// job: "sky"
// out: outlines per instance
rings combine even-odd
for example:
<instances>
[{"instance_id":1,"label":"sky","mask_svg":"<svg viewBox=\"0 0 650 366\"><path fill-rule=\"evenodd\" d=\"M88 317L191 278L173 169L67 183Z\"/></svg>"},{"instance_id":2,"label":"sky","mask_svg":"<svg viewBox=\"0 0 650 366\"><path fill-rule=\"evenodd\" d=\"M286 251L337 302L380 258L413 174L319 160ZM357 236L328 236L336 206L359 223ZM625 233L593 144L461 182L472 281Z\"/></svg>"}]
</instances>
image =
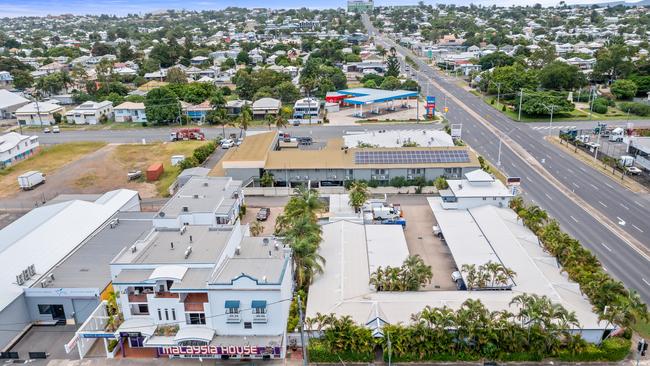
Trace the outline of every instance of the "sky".
<instances>
[{"instance_id":1,"label":"sky","mask_svg":"<svg viewBox=\"0 0 650 366\"><path fill-rule=\"evenodd\" d=\"M219 9L229 6L252 7L289 8L307 7L314 8L346 7L346 0L314 0L307 2L303 0L170 0L19 0L0 0L0 18L7 17L55 15L64 13L83 14L110 14L125 15L129 13L142 13L166 9L183 9L198 10ZM441 1L425 1L425 3L452 3L463 5L471 3L487 5L497 4L503 6L517 4L524 5L534 3L530 0L443 0ZM417 4L418 0L375 0L376 5L392 5ZM603 2L606 0L567 0L567 4ZM535 0L543 5L555 5L560 0Z\"/></svg>"}]
</instances>

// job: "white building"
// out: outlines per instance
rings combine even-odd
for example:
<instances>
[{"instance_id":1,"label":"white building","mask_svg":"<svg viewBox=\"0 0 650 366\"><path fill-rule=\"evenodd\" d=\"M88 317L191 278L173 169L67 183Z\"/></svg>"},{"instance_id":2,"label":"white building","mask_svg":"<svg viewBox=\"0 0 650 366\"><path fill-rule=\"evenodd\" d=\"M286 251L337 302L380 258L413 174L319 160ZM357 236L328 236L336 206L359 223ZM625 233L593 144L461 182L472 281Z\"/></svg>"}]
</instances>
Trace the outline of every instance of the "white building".
<instances>
[{"instance_id":1,"label":"white building","mask_svg":"<svg viewBox=\"0 0 650 366\"><path fill-rule=\"evenodd\" d=\"M116 122L147 122L144 103L126 102L114 107L114 114Z\"/></svg>"},{"instance_id":2,"label":"white building","mask_svg":"<svg viewBox=\"0 0 650 366\"><path fill-rule=\"evenodd\" d=\"M87 124L94 125L102 122L102 117L106 117L107 121L113 118L113 106L112 102L108 101L97 102L91 101L87 101L66 113L68 123L81 124Z\"/></svg>"},{"instance_id":3,"label":"white building","mask_svg":"<svg viewBox=\"0 0 650 366\"><path fill-rule=\"evenodd\" d=\"M0 89L0 119L6 119L15 118L15 114L16 110L20 108L29 103L29 100L15 93L13 93L7 90Z\"/></svg>"},{"instance_id":4,"label":"white building","mask_svg":"<svg viewBox=\"0 0 650 366\"><path fill-rule=\"evenodd\" d=\"M442 200L442 204L445 209L467 209L487 204L502 207L508 207L511 198L514 197L514 192L490 174L480 169L465 173L465 179L457 180L447 180L449 188L439 192Z\"/></svg>"},{"instance_id":5,"label":"white building","mask_svg":"<svg viewBox=\"0 0 650 366\"><path fill-rule=\"evenodd\" d=\"M358 133L350 133L343 136L345 147L354 148L360 145L367 145L390 148L402 147L406 144L421 147L445 147L454 146L454 142L450 135L443 131L428 129L420 130L393 130L377 131Z\"/></svg>"},{"instance_id":6,"label":"white building","mask_svg":"<svg viewBox=\"0 0 650 366\"><path fill-rule=\"evenodd\" d=\"M16 162L29 157L38 151L39 145L38 136L27 136L14 132L10 132L1 136L0 137L0 168L9 166Z\"/></svg>"},{"instance_id":7,"label":"white building","mask_svg":"<svg viewBox=\"0 0 650 366\"><path fill-rule=\"evenodd\" d=\"M172 205L167 205L157 214L151 231L143 238L126 247L111 263L114 290L120 293L119 305L125 320L115 333L122 345L132 348L147 348L155 355L172 357L233 358L284 358L286 346L286 325L292 296L293 282L290 249L272 237L250 237L247 226L241 226L236 216L229 222L215 222L214 217L223 207L234 213L240 202L231 196L232 186L242 187L228 178L211 178L195 177L190 179L172 199ZM168 212L175 212L177 206L184 214L178 218L181 222L190 221L179 226L159 225ZM213 220L201 220L201 216L213 216Z\"/></svg>"},{"instance_id":8,"label":"white building","mask_svg":"<svg viewBox=\"0 0 650 366\"><path fill-rule=\"evenodd\" d=\"M269 114L273 115L277 115L279 113L281 106L281 101L277 99L271 98L260 98L252 103L252 112L254 117L264 117Z\"/></svg>"},{"instance_id":9,"label":"white building","mask_svg":"<svg viewBox=\"0 0 650 366\"><path fill-rule=\"evenodd\" d=\"M14 112L19 124L31 126L39 126L41 125L46 126L55 124L55 114L62 115L64 111L63 107L57 104L46 102L33 102L20 107Z\"/></svg>"},{"instance_id":10,"label":"white building","mask_svg":"<svg viewBox=\"0 0 650 366\"><path fill-rule=\"evenodd\" d=\"M0 266L0 323L14 325L0 333L0 349L6 349L34 324L77 324L85 320L83 316L88 314L99 301L99 294L104 288L85 291L67 291L68 286L58 283L55 287L49 286L55 281L77 279L77 290L85 288L83 282L87 278L80 274L80 268L93 265L88 260L96 257L97 253L90 255L66 278L55 275L50 276L50 271L59 265L102 227L106 225L116 213L126 211L140 211L139 195L136 191L122 189L105 193L93 200L83 200L77 199L52 203L32 210L0 231L0 253L2 253L2 266ZM87 306L91 299L95 305ZM89 272L87 277L93 274Z\"/></svg>"},{"instance_id":11,"label":"white building","mask_svg":"<svg viewBox=\"0 0 650 366\"><path fill-rule=\"evenodd\" d=\"M9 72L7 71L0 71L0 89L6 89L11 88L13 82L13 78Z\"/></svg>"},{"instance_id":12,"label":"white building","mask_svg":"<svg viewBox=\"0 0 650 366\"><path fill-rule=\"evenodd\" d=\"M293 117L296 118L305 119L310 117L316 118L319 116L320 110L320 101L315 98L310 97L297 100L294 105Z\"/></svg>"}]
</instances>

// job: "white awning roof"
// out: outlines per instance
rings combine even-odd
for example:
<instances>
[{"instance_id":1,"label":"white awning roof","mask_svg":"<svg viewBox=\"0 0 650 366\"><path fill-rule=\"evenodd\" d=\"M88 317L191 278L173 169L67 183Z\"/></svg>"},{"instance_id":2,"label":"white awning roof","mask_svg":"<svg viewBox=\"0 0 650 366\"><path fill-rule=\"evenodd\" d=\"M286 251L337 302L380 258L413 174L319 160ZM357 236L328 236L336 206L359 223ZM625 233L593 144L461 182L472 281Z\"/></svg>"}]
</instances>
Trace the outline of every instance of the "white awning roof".
<instances>
[{"instance_id":1,"label":"white awning roof","mask_svg":"<svg viewBox=\"0 0 650 366\"><path fill-rule=\"evenodd\" d=\"M132 318L124 321L117 330L116 333L129 332L140 332L144 336L152 336L156 330L156 326L151 319L147 318Z\"/></svg>"},{"instance_id":2,"label":"white awning roof","mask_svg":"<svg viewBox=\"0 0 650 366\"><path fill-rule=\"evenodd\" d=\"M165 279L171 279L182 280L184 276L187 271L187 267L178 265L166 265L164 266L160 266L155 269L151 274L149 278L150 280Z\"/></svg>"},{"instance_id":3,"label":"white awning roof","mask_svg":"<svg viewBox=\"0 0 650 366\"><path fill-rule=\"evenodd\" d=\"M213 339L215 332L213 329L207 327L199 326L187 326L179 329L179 330L174 338L174 341L177 342L188 340L200 340L209 342Z\"/></svg>"}]
</instances>

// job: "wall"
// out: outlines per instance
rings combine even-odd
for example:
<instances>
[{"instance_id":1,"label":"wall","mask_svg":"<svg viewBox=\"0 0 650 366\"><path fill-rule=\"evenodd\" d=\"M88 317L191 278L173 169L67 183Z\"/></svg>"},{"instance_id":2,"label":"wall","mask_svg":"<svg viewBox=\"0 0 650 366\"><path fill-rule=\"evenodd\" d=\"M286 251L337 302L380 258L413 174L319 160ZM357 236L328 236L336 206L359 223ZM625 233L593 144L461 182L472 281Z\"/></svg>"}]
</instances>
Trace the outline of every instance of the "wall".
<instances>
[{"instance_id":1,"label":"wall","mask_svg":"<svg viewBox=\"0 0 650 366\"><path fill-rule=\"evenodd\" d=\"M10 342L29 326L31 322L24 295L21 295L3 309L0 313L0 324L11 324L11 326L4 326L0 328L0 350L3 350L8 347Z\"/></svg>"}]
</instances>

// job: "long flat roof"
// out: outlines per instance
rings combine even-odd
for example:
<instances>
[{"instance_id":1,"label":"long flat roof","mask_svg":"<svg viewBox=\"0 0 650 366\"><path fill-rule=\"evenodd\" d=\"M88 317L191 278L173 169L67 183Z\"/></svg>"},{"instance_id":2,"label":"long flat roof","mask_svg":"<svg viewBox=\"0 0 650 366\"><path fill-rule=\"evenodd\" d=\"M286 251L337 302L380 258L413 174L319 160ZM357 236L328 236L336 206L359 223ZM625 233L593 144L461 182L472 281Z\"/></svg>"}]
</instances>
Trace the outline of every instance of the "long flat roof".
<instances>
[{"instance_id":1,"label":"long flat roof","mask_svg":"<svg viewBox=\"0 0 650 366\"><path fill-rule=\"evenodd\" d=\"M89 202L77 200L37 208L31 211L0 231L0 255L2 262L0 269L0 309L2 309L23 293L23 287L29 287L93 234L108 220L131 200L139 194L135 191L122 189L110 194L108 200ZM33 263L37 274L22 286L17 284L16 276Z\"/></svg>"},{"instance_id":2,"label":"long flat roof","mask_svg":"<svg viewBox=\"0 0 650 366\"><path fill-rule=\"evenodd\" d=\"M210 282L214 284L229 284L238 277L245 276L257 281L259 283L280 284L285 273L289 262L289 258L285 254L283 250L283 244L276 240L270 238L256 237L249 237L247 236L242 238L239 248L239 253L227 258L221 266L215 270Z\"/></svg>"},{"instance_id":3,"label":"long flat roof","mask_svg":"<svg viewBox=\"0 0 650 366\"><path fill-rule=\"evenodd\" d=\"M217 213L228 213L235 201L232 196L241 189L242 182L228 177L210 177L194 176L188 180L174 196L160 209L159 216L163 217L160 213L163 213L165 218L174 218L183 214L216 212Z\"/></svg>"},{"instance_id":4,"label":"long flat roof","mask_svg":"<svg viewBox=\"0 0 650 366\"><path fill-rule=\"evenodd\" d=\"M518 272L516 286L510 291L438 291L394 292L376 292L369 286L369 258L364 225L341 221L323 225L323 239L318 253L325 258L324 273L316 276L311 286L305 315L312 318L318 313L325 314L334 313L339 316L348 315L358 324L366 324L377 319L393 324L411 322L411 314L421 311L425 306L459 308L466 299L478 299L491 311L503 310L516 311L510 304L512 298L523 293L534 293L548 296L552 302L562 304L567 310L575 312L582 329L603 329L607 325L599 321L589 302L581 293L577 284L570 281L566 274L560 272L554 258L545 253L537 243L535 235L517 221L515 213L508 209L490 206L473 211L481 225L492 225L491 229L484 229L493 242L501 242L495 248L505 263ZM521 265L510 264L514 257L524 260Z\"/></svg>"},{"instance_id":5,"label":"long flat roof","mask_svg":"<svg viewBox=\"0 0 650 366\"><path fill-rule=\"evenodd\" d=\"M385 102L401 99L416 97L420 94L416 91L400 90L389 90L366 88L354 88L350 89L345 89L337 91L338 93L352 96L343 100L345 102L351 104L361 105Z\"/></svg>"}]
</instances>

